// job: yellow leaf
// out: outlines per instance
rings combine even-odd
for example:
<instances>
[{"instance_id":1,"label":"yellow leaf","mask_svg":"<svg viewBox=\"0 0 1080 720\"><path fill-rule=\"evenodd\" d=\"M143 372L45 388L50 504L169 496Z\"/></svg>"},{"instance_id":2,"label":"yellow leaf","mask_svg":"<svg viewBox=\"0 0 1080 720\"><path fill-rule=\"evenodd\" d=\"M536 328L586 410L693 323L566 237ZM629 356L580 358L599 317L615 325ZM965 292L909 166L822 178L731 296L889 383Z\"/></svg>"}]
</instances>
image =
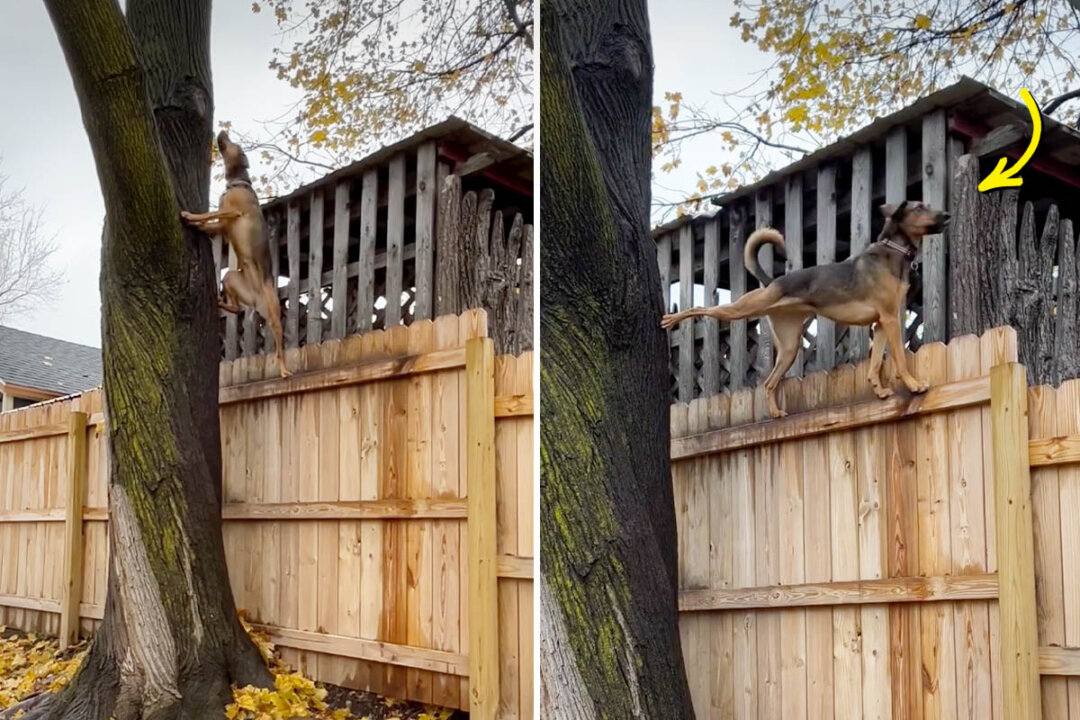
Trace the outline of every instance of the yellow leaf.
<instances>
[{"instance_id":1,"label":"yellow leaf","mask_svg":"<svg viewBox=\"0 0 1080 720\"><path fill-rule=\"evenodd\" d=\"M923 30L928 30L931 26L931 18L924 14L920 14L915 17L914 23L917 28Z\"/></svg>"}]
</instances>

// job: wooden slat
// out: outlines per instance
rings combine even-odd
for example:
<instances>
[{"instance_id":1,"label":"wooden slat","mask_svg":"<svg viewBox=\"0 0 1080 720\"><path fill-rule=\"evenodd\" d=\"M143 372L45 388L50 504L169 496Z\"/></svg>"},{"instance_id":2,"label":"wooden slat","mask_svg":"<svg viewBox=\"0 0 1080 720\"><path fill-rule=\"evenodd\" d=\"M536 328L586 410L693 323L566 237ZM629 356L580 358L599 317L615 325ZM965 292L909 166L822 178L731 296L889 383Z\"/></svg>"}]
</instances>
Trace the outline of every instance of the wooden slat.
<instances>
[{"instance_id":1,"label":"wooden slat","mask_svg":"<svg viewBox=\"0 0 1080 720\"><path fill-rule=\"evenodd\" d=\"M947 337L947 324L946 309L947 297L946 248L945 235L938 234L924 237L922 243L923 343L944 341ZM922 178L923 200L936 210L947 210L947 194L949 171L946 158L947 128L946 110L939 109L923 117L922 128Z\"/></svg>"},{"instance_id":2,"label":"wooden slat","mask_svg":"<svg viewBox=\"0 0 1080 720\"><path fill-rule=\"evenodd\" d=\"M357 292L357 310L355 331L361 333L369 332L373 328L374 298L374 261L377 226L378 180L377 170L369 170L363 174L361 201L361 223L359 253L360 273Z\"/></svg>"},{"instance_id":3,"label":"wooden slat","mask_svg":"<svg viewBox=\"0 0 1080 720\"><path fill-rule=\"evenodd\" d=\"M998 556L1001 663L1001 681L1003 689L1003 708L1007 717L1042 718L1039 685L1038 652L1029 454L1027 450L1028 436L1026 371L1019 363L1007 363L993 368L991 372L992 397L991 406L993 453L993 476L996 504L996 533Z\"/></svg>"},{"instance_id":4,"label":"wooden slat","mask_svg":"<svg viewBox=\"0 0 1080 720\"><path fill-rule=\"evenodd\" d=\"M955 573L987 571L986 535L984 505L987 472L983 460L981 407L950 412L948 416L949 507L952 569ZM958 718L992 717L992 671L990 660L989 601L955 604L953 631L955 654L954 669ZM981 376L981 344L978 336L968 335L954 338L947 347L949 382Z\"/></svg>"},{"instance_id":5,"label":"wooden slat","mask_svg":"<svg viewBox=\"0 0 1080 720\"><path fill-rule=\"evenodd\" d=\"M236 313L226 313L226 322L224 355L227 360L235 359L239 354L240 349L239 342L239 315ZM228 267L230 271L236 272L238 262L236 252L230 243L228 246ZM242 313L250 312L250 310L242 309Z\"/></svg>"},{"instance_id":6,"label":"wooden slat","mask_svg":"<svg viewBox=\"0 0 1080 720\"><path fill-rule=\"evenodd\" d=\"M378 641L347 637L338 635L290 629L262 624L253 624L255 629L266 634L275 645L338 656L463 676L468 675L468 659L461 654Z\"/></svg>"},{"instance_id":7,"label":"wooden slat","mask_svg":"<svg viewBox=\"0 0 1080 720\"><path fill-rule=\"evenodd\" d=\"M815 410L775 420L682 437L673 437L671 443L671 460L675 461L712 453L728 451L760 444L810 437L828 432L850 429L914 416L986 403L990 395L990 381L984 377L933 387L922 395L899 397Z\"/></svg>"},{"instance_id":8,"label":"wooden slat","mask_svg":"<svg viewBox=\"0 0 1080 720\"><path fill-rule=\"evenodd\" d=\"M334 520L447 519L463 519L467 517L467 504L465 500L449 499L395 499L322 502L283 503L228 503L223 506L223 520L232 521L308 520Z\"/></svg>"},{"instance_id":9,"label":"wooden slat","mask_svg":"<svg viewBox=\"0 0 1080 720\"><path fill-rule=\"evenodd\" d=\"M746 275L743 256L746 238L746 211L744 205L737 205L732 210L730 222L729 254L730 286L731 300L734 301L746 293ZM730 370L729 387L734 390L745 386L748 367L748 339L747 321L743 319L731 322L729 326L729 366Z\"/></svg>"},{"instance_id":10,"label":"wooden slat","mask_svg":"<svg viewBox=\"0 0 1080 720\"><path fill-rule=\"evenodd\" d=\"M1057 467L1057 497L1051 499L1057 507L1057 523L1060 530L1056 537L1052 532L1039 540L1047 542L1057 541L1060 547L1060 564L1052 569L1060 575L1060 622L1064 633L1058 636L1059 644L1068 647L1080 647L1080 528L1076 515L1080 502L1080 466L1072 464ZM1053 431L1066 435L1080 434L1080 379L1070 379L1062 383L1056 390L1056 423ZM1068 706L1073 710L1080 708L1080 678L1070 677L1065 680ZM1036 599L1047 597L1045 593L1054 589L1055 582L1036 575L1039 584ZM1040 643L1048 646L1056 643L1050 637ZM1055 708L1044 705L1043 710L1047 714ZM1048 471L1042 470L1038 473L1041 479ZM1047 613L1038 613L1039 619L1046 617ZM1002 626L1006 619L1002 614ZM1037 519L1033 510L1033 521ZM1044 526L1036 526L1040 531Z\"/></svg>"},{"instance_id":11,"label":"wooden slat","mask_svg":"<svg viewBox=\"0 0 1080 720\"><path fill-rule=\"evenodd\" d=\"M520 395L496 395L494 406L495 417L499 418L520 417L532 416L534 413L534 397L531 393Z\"/></svg>"},{"instance_id":12,"label":"wooden slat","mask_svg":"<svg viewBox=\"0 0 1080 720\"><path fill-rule=\"evenodd\" d=\"M797 173L788 178L785 189L785 223L784 234L786 250L785 272L791 272L803 268L803 251L804 247L803 226L803 180L802 175ZM793 367L787 372L787 377L801 377L803 373L804 361L801 343Z\"/></svg>"},{"instance_id":13,"label":"wooden slat","mask_svg":"<svg viewBox=\"0 0 1080 720\"><path fill-rule=\"evenodd\" d=\"M322 370L299 373L284 379L271 379L224 387L219 390L219 405L307 392L443 370L461 368L465 363L465 350L459 349L435 351L418 355L404 355L348 367L333 367Z\"/></svg>"},{"instance_id":14,"label":"wooden slat","mask_svg":"<svg viewBox=\"0 0 1080 720\"><path fill-rule=\"evenodd\" d=\"M291 349L299 346L299 319L300 271L300 207L295 201L288 204L287 213L286 244L287 248L288 272L286 320L284 331L285 345Z\"/></svg>"},{"instance_id":15,"label":"wooden slat","mask_svg":"<svg viewBox=\"0 0 1080 720\"><path fill-rule=\"evenodd\" d=\"M769 319L765 316L758 320L758 334L757 357L753 360L759 376L767 376L773 365L773 345ZM755 229L773 226L773 200L771 188L764 188L755 193ZM774 246L770 243L764 245L759 252L758 259L766 275L771 277L775 275L774 262Z\"/></svg>"},{"instance_id":16,"label":"wooden slat","mask_svg":"<svg viewBox=\"0 0 1080 720\"><path fill-rule=\"evenodd\" d=\"M948 428L949 414L939 413L920 417L915 424L917 454L918 570L921 575L935 576L953 573L952 554ZM953 717L956 705L956 689L954 623L954 607L950 604L919 607L919 614L923 712L926 719ZM917 375L931 384L939 384L948 380L948 363L946 347L939 342L922 345L916 355L914 368Z\"/></svg>"},{"instance_id":17,"label":"wooden slat","mask_svg":"<svg viewBox=\"0 0 1080 720\"><path fill-rule=\"evenodd\" d=\"M702 322L704 337L702 352L702 393L707 396L720 392L720 348L719 344L720 326L717 321L705 318ZM717 290L719 286L719 272L720 218L718 214L715 218L706 222L704 230L704 306L712 306L717 304Z\"/></svg>"},{"instance_id":18,"label":"wooden slat","mask_svg":"<svg viewBox=\"0 0 1080 720\"><path fill-rule=\"evenodd\" d=\"M492 341L487 338L478 338L466 342L466 417L468 504L469 667L469 716L482 720L494 720L499 700L499 666L496 541L496 492L493 406L494 402L494 358Z\"/></svg>"},{"instance_id":19,"label":"wooden slat","mask_svg":"<svg viewBox=\"0 0 1080 720\"><path fill-rule=\"evenodd\" d=\"M733 453L729 469L732 487L732 525L733 547L732 586L750 586L756 582L756 545L754 499L754 464L751 452ZM757 689L758 684L756 612L736 613L733 620L733 642L732 665L734 681L735 717L754 718L758 716ZM753 390L744 389L731 394L730 416L732 424L753 419ZM679 429L673 421L672 432L677 433ZM684 418L683 427L685 433L686 422ZM677 467L672 472L682 472Z\"/></svg>"},{"instance_id":20,"label":"wooden slat","mask_svg":"<svg viewBox=\"0 0 1080 720\"><path fill-rule=\"evenodd\" d=\"M816 262L818 266L829 264L836 261L837 230L836 225L836 169L834 165L827 164L819 168L817 179L817 227ZM816 368L827 370L836 366L835 334L835 322L819 316L816 321L817 325L817 339Z\"/></svg>"},{"instance_id":21,"label":"wooden slat","mask_svg":"<svg viewBox=\"0 0 1080 720\"><path fill-rule=\"evenodd\" d=\"M664 234L656 241L658 263L661 285L663 308L663 313L670 313L672 310L670 294L671 286L671 234ZM673 334L669 330L669 336Z\"/></svg>"},{"instance_id":22,"label":"wooden slat","mask_svg":"<svg viewBox=\"0 0 1080 720\"><path fill-rule=\"evenodd\" d=\"M850 256L854 257L864 251L871 241L871 229L874 210L872 206L873 183L872 166L872 151L870 147L864 146L855 151L852 162L851 217ZM869 327L851 326L849 330L849 347L848 360L854 362L867 357L869 348Z\"/></svg>"},{"instance_id":23,"label":"wooden slat","mask_svg":"<svg viewBox=\"0 0 1080 720\"><path fill-rule=\"evenodd\" d=\"M417 151L416 226L416 296L414 314L415 319L429 319L433 317L433 272L435 233L436 229L435 215L439 188L436 183L436 144L431 141L420 146Z\"/></svg>"},{"instance_id":24,"label":"wooden slat","mask_svg":"<svg viewBox=\"0 0 1080 720\"><path fill-rule=\"evenodd\" d=\"M335 188L335 202L333 236L332 296L334 307L331 317L331 336L335 338L343 338L347 331L348 299L348 253L349 247L350 193L351 182L347 181L340 181Z\"/></svg>"},{"instance_id":25,"label":"wooden slat","mask_svg":"<svg viewBox=\"0 0 1080 720\"><path fill-rule=\"evenodd\" d=\"M63 573L60 630L60 648L65 649L78 641L79 625L79 607L83 585L83 562L84 540L83 510L86 495L87 475L87 414L73 411L68 415L67 458L67 500L65 510Z\"/></svg>"},{"instance_id":26,"label":"wooden slat","mask_svg":"<svg viewBox=\"0 0 1080 720\"><path fill-rule=\"evenodd\" d=\"M392 159L389 166L387 218L387 256L385 294L386 301L385 318L385 326L389 327L401 323L401 301L403 276L404 216L405 182L405 155L401 154Z\"/></svg>"},{"instance_id":27,"label":"wooden slat","mask_svg":"<svg viewBox=\"0 0 1080 720\"><path fill-rule=\"evenodd\" d=\"M1039 670L1041 675L1064 676L1080 676L1080 647L1069 647L1041 646L1039 650Z\"/></svg>"},{"instance_id":28,"label":"wooden slat","mask_svg":"<svg viewBox=\"0 0 1080 720\"><path fill-rule=\"evenodd\" d=\"M964 600L994 599L998 598L998 579L995 573L924 577L920 576L762 587L687 590L679 592L679 612L755 609L774 609L802 607L934 602Z\"/></svg>"},{"instance_id":29,"label":"wooden slat","mask_svg":"<svg viewBox=\"0 0 1080 720\"><path fill-rule=\"evenodd\" d=\"M691 317L680 323L678 394L680 402L690 402L695 396L694 332L695 318ZM679 311L687 310L693 306L694 275L693 270L693 227L689 224L684 224L679 232L680 264L679 272L680 294Z\"/></svg>"},{"instance_id":30,"label":"wooden slat","mask_svg":"<svg viewBox=\"0 0 1080 720\"><path fill-rule=\"evenodd\" d=\"M308 292L306 338L307 344L315 344L322 341L322 314L323 310L321 281L323 264L324 226L324 198L321 190L315 190L310 197L308 272Z\"/></svg>"},{"instance_id":31,"label":"wooden slat","mask_svg":"<svg viewBox=\"0 0 1080 720\"><path fill-rule=\"evenodd\" d=\"M902 125L890 131L886 137L885 202L896 203L907 199L907 143L906 130Z\"/></svg>"}]
</instances>

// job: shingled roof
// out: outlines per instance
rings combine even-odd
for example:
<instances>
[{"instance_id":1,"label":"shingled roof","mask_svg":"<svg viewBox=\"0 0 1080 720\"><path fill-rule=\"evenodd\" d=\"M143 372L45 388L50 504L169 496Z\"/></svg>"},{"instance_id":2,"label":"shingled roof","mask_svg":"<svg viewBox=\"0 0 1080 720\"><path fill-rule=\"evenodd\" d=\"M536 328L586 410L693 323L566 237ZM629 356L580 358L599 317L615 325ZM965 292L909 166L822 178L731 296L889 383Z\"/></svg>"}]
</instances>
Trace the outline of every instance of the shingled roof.
<instances>
[{"instance_id":1,"label":"shingled roof","mask_svg":"<svg viewBox=\"0 0 1080 720\"><path fill-rule=\"evenodd\" d=\"M8 384L62 394L74 393L96 387L102 383L101 349L64 341L0 325L0 382Z\"/></svg>"}]
</instances>

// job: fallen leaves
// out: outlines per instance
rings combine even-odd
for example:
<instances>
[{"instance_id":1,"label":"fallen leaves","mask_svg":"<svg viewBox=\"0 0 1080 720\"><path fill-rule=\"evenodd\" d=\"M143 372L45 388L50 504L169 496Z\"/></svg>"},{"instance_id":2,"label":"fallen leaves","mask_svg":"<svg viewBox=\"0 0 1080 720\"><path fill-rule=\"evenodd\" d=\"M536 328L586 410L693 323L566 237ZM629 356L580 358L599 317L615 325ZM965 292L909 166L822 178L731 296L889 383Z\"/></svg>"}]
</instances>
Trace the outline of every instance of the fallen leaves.
<instances>
[{"instance_id":1,"label":"fallen leaves","mask_svg":"<svg viewBox=\"0 0 1080 720\"><path fill-rule=\"evenodd\" d=\"M288 667L280 658L273 643L263 634L252 628L241 613L241 621L274 675L274 688L233 687L233 702L225 707L225 717L231 720L287 720L291 718L311 718L319 720L447 720L454 714L451 710L434 707L424 707L389 698L380 698L368 694L360 710L363 715L353 714L348 707L331 707L327 689ZM57 639L8 631L0 625L0 711L39 693L56 691L64 687L78 671L87 650L86 642L61 653ZM336 688L339 697L350 693ZM348 703L336 701L340 706Z\"/></svg>"},{"instance_id":2,"label":"fallen leaves","mask_svg":"<svg viewBox=\"0 0 1080 720\"><path fill-rule=\"evenodd\" d=\"M0 709L8 707L30 696L43 692L53 692L65 686L78 669L85 654L85 644L61 653L57 640L49 638L38 638L35 634L20 635L9 633L0 625Z\"/></svg>"}]
</instances>

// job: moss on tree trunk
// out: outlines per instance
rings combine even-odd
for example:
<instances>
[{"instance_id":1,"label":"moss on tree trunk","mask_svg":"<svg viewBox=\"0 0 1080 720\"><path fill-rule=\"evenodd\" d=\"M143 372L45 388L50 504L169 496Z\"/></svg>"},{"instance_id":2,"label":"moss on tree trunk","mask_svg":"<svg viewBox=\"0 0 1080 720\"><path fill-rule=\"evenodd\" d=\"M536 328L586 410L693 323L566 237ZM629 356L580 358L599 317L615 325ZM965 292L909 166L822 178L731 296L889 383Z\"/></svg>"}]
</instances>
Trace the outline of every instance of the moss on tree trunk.
<instances>
[{"instance_id":1,"label":"moss on tree trunk","mask_svg":"<svg viewBox=\"0 0 1080 720\"><path fill-rule=\"evenodd\" d=\"M107 215L103 237L101 281L104 383L111 459L109 580L104 619L81 670L64 692L29 703L26 718L221 718L231 684L269 684L270 676L237 618L227 574L221 532L221 466L217 400L218 341L213 264L206 238L180 226L180 209L205 210L207 203L213 104L209 64L210 0L128 0L126 20L115 0L45 0L70 69L95 160Z\"/></svg>"},{"instance_id":2,"label":"moss on tree trunk","mask_svg":"<svg viewBox=\"0 0 1080 720\"><path fill-rule=\"evenodd\" d=\"M693 718L679 643L677 620L677 543L668 454L668 372L655 249L649 234L650 130L652 63L645 0L614 4L545 0L541 9L541 545L541 712L559 718Z\"/></svg>"}]
</instances>

